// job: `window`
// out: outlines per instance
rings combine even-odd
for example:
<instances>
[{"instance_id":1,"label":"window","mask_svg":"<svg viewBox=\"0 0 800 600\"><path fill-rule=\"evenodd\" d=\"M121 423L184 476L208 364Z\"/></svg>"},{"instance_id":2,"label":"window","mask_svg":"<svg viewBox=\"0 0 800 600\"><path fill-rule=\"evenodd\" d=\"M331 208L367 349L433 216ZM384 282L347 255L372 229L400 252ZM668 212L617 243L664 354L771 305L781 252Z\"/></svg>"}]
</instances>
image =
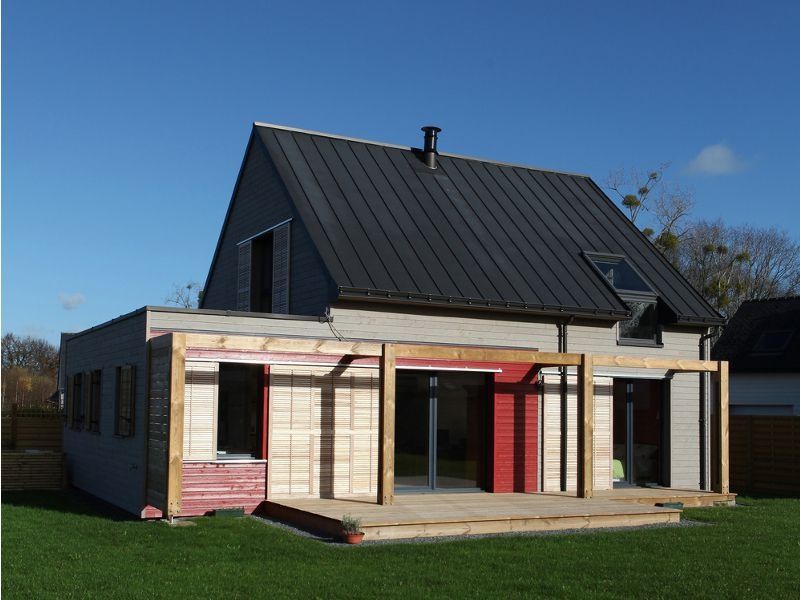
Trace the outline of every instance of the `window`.
<instances>
[{"instance_id":1,"label":"window","mask_svg":"<svg viewBox=\"0 0 800 600\"><path fill-rule=\"evenodd\" d=\"M101 387L102 375L102 370L95 370L91 372L91 380L89 394L88 421L88 431L100 432L100 420L102 400L102 391Z\"/></svg>"},{"instance_id":2,"label":"window","mask_svg":"<svg viewBox=\"0 0 800 600\"><path fill-rule=\"evenodd\" d=\"M219 369L219 381L217 423L217 455L218 459L245 458L253 458L261 455L261 412L263 401L264 369L262 365L235 364L222 363Z\"/></svg>"},{"instance_id":3,"label":"window","mask_svg":"<svg viewBox=\"0 0 800 600\"><path fill-rule=\"evenodd\" d=\"M238 244L237 289L236 310L284 314L289 312L289 260L290 238L289 222L285 222L251 238L246 239Z\"/></svg>"},{"instance_id":4,"label":"window","mask_svg":"<svg viewBox=\"0 0 800 600\"><path fill-rule=\"evenodd\" d=\"M135 369L133 365L117 366L116 373L115 416L115 435L124 437L134 435Z\"/></svg>"},{"instance_id":5,"label":"window","mask_svg":"<svg viewBox=\"0 0 800 600\"><path fill-rule=\"evenodd\" d=\"M620 343L658 344L659 340L657 297L652 288L624 256L585 253L586 257L607 283L619 296L626 304L631 312L631 317L619 323L619 339Z\"/></svg>"},{"instance_id":6,"label":"window","mask_svg":"<svg viewBox=\"0 0 800 600\"><path fill-rule=\"evenodd\" d=\"M251 286L251 311L256 312L272 313L273 300L273 233L269 232L252 241Z\"/></svg>"},{"instance_id":7,"label":"window","mask_svg":"<svg viewBox=\"0 0 800 600\"><path fill-rule=\"evenodd\" d=\"M766 330L761 333L751 352L754 355L780 355L788 346L794 332L793 330Z\"/></svg>"},{"instance_id":8,"label":"window","mask_svg":"<svg viewBox=\"0 0 800 600\"><path fill-rule=\"evenodd\" d=\"M80 430L83 425L83 373L77 373L72 376L72 382L70 398L70 414L71 428L75 430Z\"/></svg>"}]
</instances>

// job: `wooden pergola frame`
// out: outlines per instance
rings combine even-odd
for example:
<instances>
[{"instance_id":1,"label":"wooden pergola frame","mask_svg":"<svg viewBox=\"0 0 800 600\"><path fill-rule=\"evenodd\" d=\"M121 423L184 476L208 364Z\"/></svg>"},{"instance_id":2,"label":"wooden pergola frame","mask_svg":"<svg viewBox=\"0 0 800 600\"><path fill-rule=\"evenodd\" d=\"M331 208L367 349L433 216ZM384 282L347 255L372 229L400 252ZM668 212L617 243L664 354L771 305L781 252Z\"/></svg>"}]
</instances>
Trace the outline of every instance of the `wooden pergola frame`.
<instances>
[{"instance_id":1,"label":"wooden pergola frame","mask_svg":"<svg viewBox=\"0 0 800 600\"><path fill-rule=\"evenodd\" d=\"M169 432L166 512L170 515L178 514L180 509L183 427L183 400L186 348L200 349L275 352L378 358L380 383L380 412L379 475L377 500L379 504L392 504L394 500L394 452L395 440L396 360L402 358L422 358L434 360L455 360L475 362L501 362L529 364L538 367L576 367L578 374L578 444L577 495L582 498L591 498L593 494L593 373L595 367L617 367L666 370L676 372L709 372L714 374L718 415L716 441L719 460L719 476L713 492L729 494L728 425L728 362L719 361L547 352L517 349L398 343L356 342L292 338L172 333L156 339L159 344L171 343Z\"/></svg>"}]
</instances>

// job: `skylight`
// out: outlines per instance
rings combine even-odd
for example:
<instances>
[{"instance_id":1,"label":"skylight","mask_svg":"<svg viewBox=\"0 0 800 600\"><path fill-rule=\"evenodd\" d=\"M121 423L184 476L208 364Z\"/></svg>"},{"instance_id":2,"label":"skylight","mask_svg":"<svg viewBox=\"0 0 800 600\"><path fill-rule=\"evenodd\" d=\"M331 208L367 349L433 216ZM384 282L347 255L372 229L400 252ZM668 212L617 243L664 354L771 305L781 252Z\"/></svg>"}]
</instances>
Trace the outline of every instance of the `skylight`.
<instances>
[{"instance_id":1,"label":"skylight","mask_svg":"<svg viewBox=\"0 0 800 600\"><path fill-rule=\"evenodd\" d=\"M752 354L777 354L783 352L788 345L794 330L768 330L762 332L752 350Z\"/></svg>"},{"instance_id":2,"label":"skylight","mask_svg":"<svg viewBox=\"0 0 800 600\"><path fill-rule=\"evenodd\" d=\"M652 289L628 261L625 257L613 255L603 255L586 253L587 257L600 272L614 289L621 294L630 293L651 295L655 293Z\"/></svg>"}]
</instances>

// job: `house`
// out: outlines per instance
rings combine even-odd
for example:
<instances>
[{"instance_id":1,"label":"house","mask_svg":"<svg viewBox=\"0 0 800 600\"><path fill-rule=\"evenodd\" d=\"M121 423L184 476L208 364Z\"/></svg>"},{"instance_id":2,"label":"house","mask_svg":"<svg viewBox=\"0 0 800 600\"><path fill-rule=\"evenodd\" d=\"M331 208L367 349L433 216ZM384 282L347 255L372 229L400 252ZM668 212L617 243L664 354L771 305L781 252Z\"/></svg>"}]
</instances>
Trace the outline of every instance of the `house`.
<instances>
[{"instance_id":1,"label":"house","mask_svg":"<svg viewBox=\"0 0 800 600\"><path fill-rule=\"evenodd\" d=\"M800 416L800 297L787 297L745 301L726 326L722 335L713 348L712 355L717 360L727 360L730 366L730 415L741 415Z\"/></svg>"},{"instance_id":2,"label":"house","mask_svg":"<svg viewBox=\"0 0 800 600\"><path fill-rule=\"evenodd\" d=\"M70 337L65 348L68 418L65 442L72 484L143 517L197 515L226 507L242 507L250 513L266 503L311 499L370 498L384 506L422 492L484 491L484 497L537 492L585 498L624 487L646 486L693 491L709 490L710 435L707 417L712 403L727 416L727 363L703 360L708 331L724 322L588 177L438 152L438 127L425 127L422 148L410 148L285 127L255 123L212 261L199 310L145 307ZM725 422L716 438L722 471L714 491L727 495Z\"/></svg>"}]
</instances>

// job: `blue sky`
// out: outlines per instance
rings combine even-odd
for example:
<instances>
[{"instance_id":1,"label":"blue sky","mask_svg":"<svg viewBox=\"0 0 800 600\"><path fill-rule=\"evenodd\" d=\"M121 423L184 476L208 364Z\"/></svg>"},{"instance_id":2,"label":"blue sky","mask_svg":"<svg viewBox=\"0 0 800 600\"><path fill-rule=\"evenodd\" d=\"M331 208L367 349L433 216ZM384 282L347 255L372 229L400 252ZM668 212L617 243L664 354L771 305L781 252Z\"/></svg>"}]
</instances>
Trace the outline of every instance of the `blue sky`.
<instances>
[{"instance_id":1,"label":"blue sky","mask_svg":"<svg viewBox=\"0 0 800 600\"><path fill-rule=\"evenodd\" d=\"M800 42L800 2L526 2L378 3L320 2L45 2L14 0L2 4L2 330L57 339L59 331L76 331L147 304L162 304L175 282L204 281L253 120L265 121L409 145L421 143L421 124L441 125L440 150L587 173L603 184L613 168L647 169L669 160L668 179L694 190L697 217L781 227L800 239L800 196L794 183L800 168Z\"/></svg>"}]
</instances>

